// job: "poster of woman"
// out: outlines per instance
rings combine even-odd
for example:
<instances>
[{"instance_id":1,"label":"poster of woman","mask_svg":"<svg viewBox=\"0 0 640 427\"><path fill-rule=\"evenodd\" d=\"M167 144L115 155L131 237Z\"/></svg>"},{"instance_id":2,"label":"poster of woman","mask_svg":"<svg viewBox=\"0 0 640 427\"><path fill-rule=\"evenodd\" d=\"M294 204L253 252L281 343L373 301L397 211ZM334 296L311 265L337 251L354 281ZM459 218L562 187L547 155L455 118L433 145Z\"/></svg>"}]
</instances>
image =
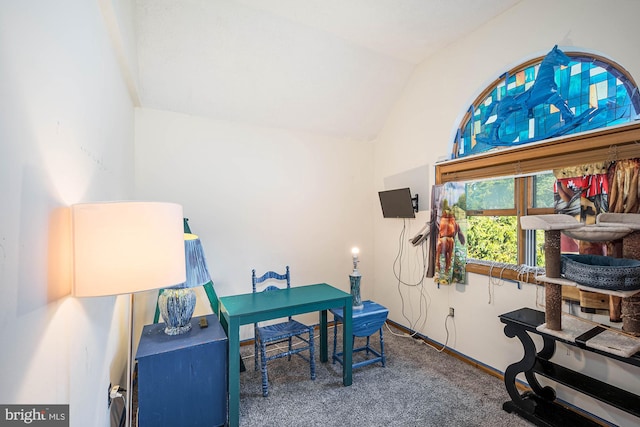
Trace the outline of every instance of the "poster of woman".
<instances>
[{"instance_id":1,"label":"poster of woman","mask_svg":"<svg viewBox=\"0 0 640 427\"><path fill-rule=\"evenodd\" d=\"M440 186L435 186L432 193L434 212L432 212L432 223L435 227L430 236L438 236L433 241L434 251L430 264L435 266L433 275L435 283L447 285L454 283L466 283L466 237L467 226L465 200L465 188L463 183L450 182Z\"/></svg>"}]
</instances>

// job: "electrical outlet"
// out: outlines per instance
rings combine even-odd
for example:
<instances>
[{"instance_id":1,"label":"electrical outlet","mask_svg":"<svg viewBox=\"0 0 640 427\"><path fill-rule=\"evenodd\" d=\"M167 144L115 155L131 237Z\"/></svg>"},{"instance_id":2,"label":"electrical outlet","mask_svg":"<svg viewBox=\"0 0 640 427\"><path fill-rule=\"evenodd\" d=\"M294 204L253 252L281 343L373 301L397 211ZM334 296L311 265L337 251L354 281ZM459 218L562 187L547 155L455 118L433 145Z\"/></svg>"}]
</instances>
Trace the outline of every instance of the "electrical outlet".
<instances>
[{"instance_id":1,"label":"electrical outlet","mask_svg":"<svg viewBox=\"0 0 640 427\"><path fill-rule=\"evenodd\" d=\"M453 307L449 307L449 315L450 317L454 317L454 309Z\"/></svg>"},{"instance_id":2,"label":"electrical outlet","mask_svg":"<svg viewBox=\"0 0 640 427\"><path fill-rule=\"evenodd\" d=\"M121 391L123 391L120 387L119 385L112 385L110 382L108 392L108 407L109 409L114 399L118 397L122 397L122 395Z\"/></svg>"},{"instance_id":3,"label":"electrical outlet","mask_svg":"<svg viewBox=\"0 0 640 427\"><path fill-rule=\"evenodd\" d=\"M111 405L112 401L111 394L112 385L113 384L109 383L107 397L108 395L108 405L107 409L109 409Z\"/></svg>"}]
</instances>

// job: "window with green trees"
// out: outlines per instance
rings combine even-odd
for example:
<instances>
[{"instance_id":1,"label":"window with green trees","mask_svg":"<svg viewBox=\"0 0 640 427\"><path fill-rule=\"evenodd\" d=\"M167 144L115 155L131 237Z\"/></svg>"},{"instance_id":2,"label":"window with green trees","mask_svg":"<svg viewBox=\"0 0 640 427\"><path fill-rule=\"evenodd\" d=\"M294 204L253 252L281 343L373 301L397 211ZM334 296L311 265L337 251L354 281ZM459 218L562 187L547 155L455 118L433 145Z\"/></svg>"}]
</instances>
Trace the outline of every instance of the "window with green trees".
<instances>
[{"instance_id":1,"label":"window with green trees","mask_svg":"<svg viewBox=\"0 0 640 427\"><path fill-rule=\"evenodd\" d=\"M555 177L551 172L545 172L524 177L501 178L466 182L467 217L469 226L468 235L468 257L473 259L512 264L518 264L517 202L516 183L524 181L523 188L530 189L525 196L529 207L534 208L541 212L553 212L553 201ZM524 249L531 254L527 264L538 266L544 266L544 233L532 233L528 240L528 248Z\"/></svg>"}]
</instances>

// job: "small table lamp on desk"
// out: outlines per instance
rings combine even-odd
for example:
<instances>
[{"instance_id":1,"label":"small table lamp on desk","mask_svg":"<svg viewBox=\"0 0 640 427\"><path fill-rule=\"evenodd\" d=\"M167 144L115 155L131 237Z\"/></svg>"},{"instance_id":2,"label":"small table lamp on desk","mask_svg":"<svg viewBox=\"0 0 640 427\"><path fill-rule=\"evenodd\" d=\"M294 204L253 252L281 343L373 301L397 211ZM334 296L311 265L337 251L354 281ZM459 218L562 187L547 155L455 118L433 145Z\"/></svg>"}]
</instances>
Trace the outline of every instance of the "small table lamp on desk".
<instances>
[{"instance_id":1,"label":"small table lamp on desk","mask_svg":"<svg viewBox=\"0 0 640 427\"><path fill-rule=\"evenodd\" d=\"M196 305L196 295L193 289L194 288L211 282L210 276L203 248L198 236L190 233L185 233L185 250L186 280L185 282L164 290L158 297L158 306L166 326L164 331L168 335L178 335L186 333L190 330L192 326L190 321Z\"/></svg>"},{"instance_id":2,"label":"small table lamp on desk","mask_svg":"<svg viewBox=\"0 0 640 427\"><path fill-rule=\"evenodd\" d=\"M358 257L359 253L359 249L356 247L352 248L353 268L353 272L349 275L350 281L350 287L353 300L353 310L359 310L363 308L360 290L361 274L358 269L359 258Z\"/></svg>"}]
</instances>

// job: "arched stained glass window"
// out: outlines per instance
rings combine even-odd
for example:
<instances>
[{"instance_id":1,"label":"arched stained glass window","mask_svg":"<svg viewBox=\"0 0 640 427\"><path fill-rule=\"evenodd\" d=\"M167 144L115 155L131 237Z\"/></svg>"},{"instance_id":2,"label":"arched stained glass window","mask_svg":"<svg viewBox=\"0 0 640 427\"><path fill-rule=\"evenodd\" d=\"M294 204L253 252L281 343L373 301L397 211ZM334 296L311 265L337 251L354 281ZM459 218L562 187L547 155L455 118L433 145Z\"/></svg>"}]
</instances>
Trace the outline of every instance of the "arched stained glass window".
<instances>
[{"instance_id":1,"label":"arched stained glass window","mask_svg":"<svg viewBox=\"0 0 640 427\"><path fill-rule=\"evenodd\" d=\"M460 123L453 145L452 158L458 158L495 149L509 147L628 122L636 120L640 112L640 96L636 84L628 73L618 65L604 58L582 52L563 52L555 46L546 56L529 61L503 74L474 101Z\"/></svg>"}]
</instances>

